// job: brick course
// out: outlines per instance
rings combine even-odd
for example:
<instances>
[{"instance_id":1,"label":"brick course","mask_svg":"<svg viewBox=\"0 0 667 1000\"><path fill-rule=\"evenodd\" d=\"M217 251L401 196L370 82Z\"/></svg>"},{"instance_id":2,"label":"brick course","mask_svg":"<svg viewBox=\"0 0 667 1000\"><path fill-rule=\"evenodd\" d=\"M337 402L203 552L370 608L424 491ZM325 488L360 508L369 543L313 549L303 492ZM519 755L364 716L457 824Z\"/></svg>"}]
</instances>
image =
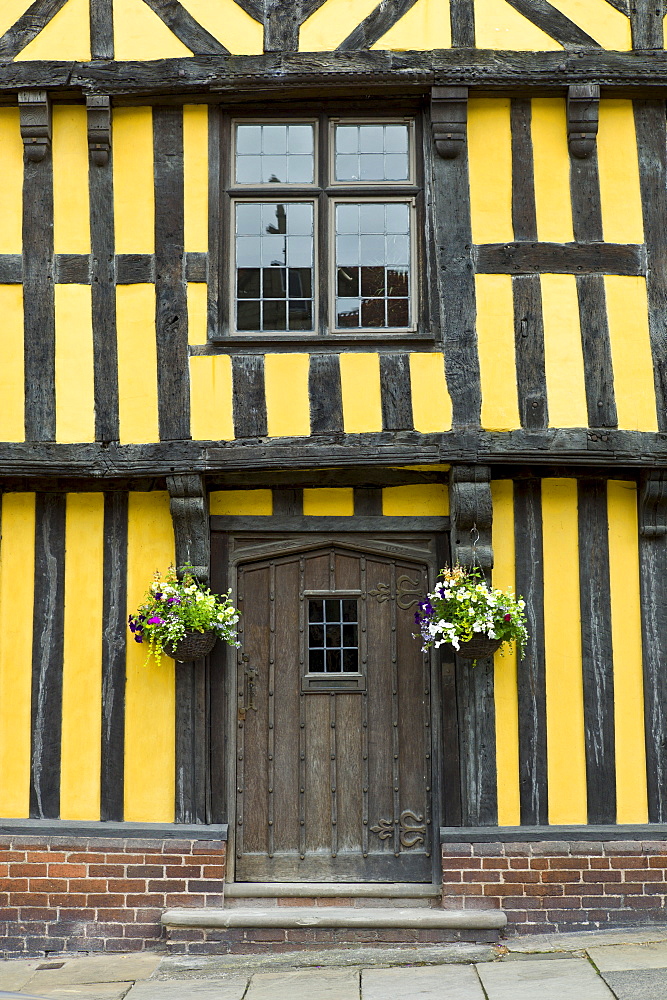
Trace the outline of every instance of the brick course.
<instances>
[{"instance_id":1,"label":"brick course","mask_svg":"<svg viewBox=\"0 0 667 1000\"><path fill-rule=\"evenodd\" d=\"M159 920L164 909L171 906L220 906L223 902L226 844L222 842L101 838L0 836L0 956L4 958L22 956L41 956L62 952L90 953L136 951L164 946L165 936Z\"/></svg>"},{"instance_id":2,"label":"brick course","mask_svg":"<svg viewBox=\"0 0 667 1000\"><path fill-rule=\"evenodd\" d=\"M653 841L569 842L543 842L534 843L444 844L442 848L443 885L443 906L452 909L503 908L508 914L508 934L556 932L631 926L664 921L667 914L667 852L663 843Z\"/></svg>"}]
</instances>

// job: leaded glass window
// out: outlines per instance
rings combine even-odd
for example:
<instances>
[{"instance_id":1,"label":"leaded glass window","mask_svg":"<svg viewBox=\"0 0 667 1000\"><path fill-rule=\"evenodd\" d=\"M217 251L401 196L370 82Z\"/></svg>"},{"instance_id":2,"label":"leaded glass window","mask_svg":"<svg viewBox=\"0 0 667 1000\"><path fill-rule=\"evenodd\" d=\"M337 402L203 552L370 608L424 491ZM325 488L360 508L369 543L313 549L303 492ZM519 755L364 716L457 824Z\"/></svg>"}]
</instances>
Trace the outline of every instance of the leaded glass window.
<instances>
[{"instance_id":1,"label":"leaded glass window","mask_svg":"<svg viewBox=\"0 0 667 1000\"><path fill-rule=\"evenodd\" d=\"M356 673L359 669L358 627L358 607L357 600L353 598L331 598L310 599L308 603L308 670L312 673Z\"/></svg>"}]
</instances>

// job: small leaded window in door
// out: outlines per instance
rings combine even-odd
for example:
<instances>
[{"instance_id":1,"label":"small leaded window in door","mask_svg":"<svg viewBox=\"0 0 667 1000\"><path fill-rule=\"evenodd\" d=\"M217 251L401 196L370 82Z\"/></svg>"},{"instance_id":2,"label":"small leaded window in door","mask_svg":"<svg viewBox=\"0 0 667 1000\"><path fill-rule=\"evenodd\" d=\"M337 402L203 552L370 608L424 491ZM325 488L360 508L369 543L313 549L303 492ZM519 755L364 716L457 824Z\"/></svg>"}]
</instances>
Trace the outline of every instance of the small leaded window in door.
<instances>
[{"instance_id":1,"label":"small leaded window in door","mask_svg":"<svg viewBox=\"0 0 667 1000\"><path fill-rule=\"evenodd\" d=\"M306 670L302 687L304 691L341 690L365 690L365 679L360 670L358 600L352 596L309 597L307 604L308 612L306 662Z\"/></svg>"}]
</instances>

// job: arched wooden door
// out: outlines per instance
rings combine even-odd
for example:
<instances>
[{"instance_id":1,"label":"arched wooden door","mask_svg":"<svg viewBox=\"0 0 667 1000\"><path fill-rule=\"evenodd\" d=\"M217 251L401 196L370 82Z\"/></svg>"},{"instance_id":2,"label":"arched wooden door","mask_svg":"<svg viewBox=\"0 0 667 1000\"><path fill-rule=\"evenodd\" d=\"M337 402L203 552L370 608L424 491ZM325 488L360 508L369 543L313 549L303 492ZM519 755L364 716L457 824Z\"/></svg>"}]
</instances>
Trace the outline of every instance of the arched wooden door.
<instances>
[{"instance_id":1,"label":"arched wooden door","mask_svg":"<svg viewBox=\"0 0 667 1000\"><path fill-rule=\"evenodd\" d=\"M427 568L420 564L333 547L241 564L238 568L238 600L242 615L242 645L237 658L238 734L236 772L235 875L236 881L431 881L433 830L431 811L432 762L429 658L413 636L415 603L427 588Z\"/></svg>"}]
</instances>

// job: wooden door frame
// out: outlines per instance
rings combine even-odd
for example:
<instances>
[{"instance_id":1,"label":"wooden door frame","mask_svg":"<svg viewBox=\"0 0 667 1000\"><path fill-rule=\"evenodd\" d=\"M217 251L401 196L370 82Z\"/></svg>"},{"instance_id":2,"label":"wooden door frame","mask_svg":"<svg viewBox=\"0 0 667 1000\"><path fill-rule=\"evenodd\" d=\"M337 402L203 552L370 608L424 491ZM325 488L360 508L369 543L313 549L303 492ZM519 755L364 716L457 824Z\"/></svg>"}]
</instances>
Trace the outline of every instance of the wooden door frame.
<instances>
[{"instance_id":1,"label":"wooden door frame","mask_svg":"<svg viewBox=\"0 0 667 1000\"><path fill-rule=\"evenodd\" d=\"M332 545L385 558L392 555L427 566L429 586L434 584L439 568L447 561L449 541L442 529L444 518L373 518L374 523L391 521L368 537L366 518L308 518L313 522L326 520L327 524L304 533L303 518L267 517L255 520L252 525L223 525L227 518L212 519L211 547L212 561L212 588L218 592L230 590L236 599L237 568L242 563L315 550ZM208 682L209 780L209 822L227 822L229 826L227 881L234 881L235 867L237 702L236 697L236 649L218 644L211 658ZM433 882L438 883L441 877L438 832L442 821L451 823L457 812L456 800L444 809L444 789L460 803L458 737L454 698L452 719L444 718L443 689L449 690L448 677L451 671L441 656L431 654L431 794ZM213 724L215 719L224 719L223 726ZM415 524L421 520L425 523L421 530ZM265 540L262 544L252 543L260 538ZM455 759L448 758L453 749Z\"/></svg>"}]
</instances>

